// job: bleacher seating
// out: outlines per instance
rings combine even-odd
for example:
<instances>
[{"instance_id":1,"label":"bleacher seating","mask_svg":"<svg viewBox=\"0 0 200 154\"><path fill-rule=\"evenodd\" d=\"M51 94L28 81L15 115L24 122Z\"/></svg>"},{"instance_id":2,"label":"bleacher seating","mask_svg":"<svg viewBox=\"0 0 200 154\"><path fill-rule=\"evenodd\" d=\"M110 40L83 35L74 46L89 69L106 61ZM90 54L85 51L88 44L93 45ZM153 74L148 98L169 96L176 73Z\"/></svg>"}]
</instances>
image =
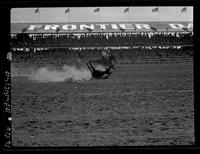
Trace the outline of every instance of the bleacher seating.
<instances>
[{"instance_id":1,"label":"bleacher seating","mask_svg":"<svg viewBox=\"0 0 200 154\"><path fill-rule=\"evenodd\" d=\"M98 33L68 34L17 34L12 37L10 42L12 47L85 47L92 46L96 47L101 46L133 46L138 45L142 46L147 45L145 46L162 45L191 45L193 42L193 33L189 32L180 32L182 33L174 32L163 32L151 33L144 32L140 33Z\"/></svg>"},{"instance_id":2,"label":"bleacher seating","mask_svg":"<svg viewBox=\"0 0 200 154\"><path fill-rule=\"evenodd\" d=\"M131 63L138 63L142 61L146 63L154 61L151 59L158 59L163 62L170 61L169 59L177 58L188 59L192 59L193 53L193 33L191 32L157 32L153 33L142 32L140 33L93 33L71 34L17 34L11 36L11 48L13 56L12 61L15 62L25 61L44 62L58 61L59 62L75 62L79 58L83 62L90 60L100 59L101 55L102 47L106 47L111 49L112 54L114 54L118 62Z\"/></svg>"},{"instance_id":3,"label":"bleacher seating","mask_svg":"<svg viewBox=\"0 0 200 154\"><path fill-rule=\"evenodd\" d=\"M12 51L13 55L13 62L29 61L40 62L50 62L54 61L63 62L76 62L78 58L79 59L83 62L91 60L96 60L101 58L101 50L99 49L89 49L75 50L67 48L56 48L58 49L53 48L55 49L50 49L37 51L34 53L35 52L16 51ZM193 55L193 50L191 49L183 49L185 48L175 49L171 48L167 49L158 49L160 48L152 49L136 48L132 48L130 49L115 49L111 50L111 53L115 56L118 61L124 62L128 62L132 63L137 62L137 59L149 59L159 59L163 61L172 58L183 58L181 59L188 58L192 59L191 58Z\"/></svg>"}]
</instances>

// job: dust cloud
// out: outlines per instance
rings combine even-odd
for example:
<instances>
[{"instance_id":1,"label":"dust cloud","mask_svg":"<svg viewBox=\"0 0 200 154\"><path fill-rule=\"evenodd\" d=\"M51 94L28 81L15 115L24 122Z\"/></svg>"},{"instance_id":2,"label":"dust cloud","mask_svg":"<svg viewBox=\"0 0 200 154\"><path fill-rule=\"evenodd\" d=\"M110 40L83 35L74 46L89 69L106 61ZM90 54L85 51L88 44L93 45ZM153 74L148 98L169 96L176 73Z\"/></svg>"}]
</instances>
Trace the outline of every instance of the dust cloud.
<instances>
[{"instance_id":1,"label":"dust cloud","mask_svg":"<svg viewBox=\"0 0 200 154\"><path fill-rule=\"evenodd\" d=\"M61 69L60 69L54 67L52 68L47 66L45 67L35 68L37 67L19 67L11 66L11 76L14 77L26 77L29 79L34 81L46 83L47 82L62 82L67 81L78 82L88 80L90 80L92 76L91 75L90 71L86 68L78 68L75 66L64 65Z\"/></svg>"}]
</instances>

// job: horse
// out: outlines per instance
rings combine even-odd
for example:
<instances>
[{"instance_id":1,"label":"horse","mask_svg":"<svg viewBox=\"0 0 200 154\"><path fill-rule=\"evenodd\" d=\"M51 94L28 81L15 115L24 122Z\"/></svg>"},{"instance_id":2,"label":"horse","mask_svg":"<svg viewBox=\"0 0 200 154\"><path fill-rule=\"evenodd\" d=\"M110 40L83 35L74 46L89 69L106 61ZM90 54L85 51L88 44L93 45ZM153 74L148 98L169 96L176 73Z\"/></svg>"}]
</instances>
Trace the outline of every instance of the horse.
<instances>
[{"instance_id":1,"label":"horse","mask_svg":"<svg viewBox=\"0 0 200 154\"><path fill-rule=\"evenodd\" d=\"M113 66L115 65L111 65L106 69L104 71L95 69L92 65L91 62L91 61L87 62L86 61L87 66L91 73L92 77L99 79L105 79L109 78L109 77L111 74L112 73L111 68L115 67Z\"/></svg>"},{"instance_id":2,"label":"horse","mask_svg":"<svg viewBox=\"0 0 200 154\"><path fill-rule=\"evenodd\" d=\"M102 58L101 59L93 60L92 61L92 62L98 64L96 65L101 65L105 67L107 67L113 65L113 61L116 62L117 62L117 61L114 55L110 54L112 55L107 56L109 57L102 56ZM113 66L114 71L115 69L115 67Z\"/></svg>"}]
</instances>

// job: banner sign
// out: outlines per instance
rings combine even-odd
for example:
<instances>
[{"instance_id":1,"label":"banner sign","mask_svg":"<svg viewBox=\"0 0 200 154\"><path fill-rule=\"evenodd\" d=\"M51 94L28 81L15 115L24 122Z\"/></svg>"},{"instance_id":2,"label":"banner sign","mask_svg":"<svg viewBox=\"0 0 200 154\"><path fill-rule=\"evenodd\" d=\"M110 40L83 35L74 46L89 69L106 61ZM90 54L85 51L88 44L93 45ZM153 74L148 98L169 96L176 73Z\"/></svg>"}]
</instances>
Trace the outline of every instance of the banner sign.
<instances>
[{"instance_id":1,"label":"banner sign","mask_svg":"<svg viewBox=\"0 0 200 154\"><path fill-rule=\"evenodd\" d=\"M148 31L193 31L193 23L190 22L186 24L187 23L181 22L159 22L161 23L155 22L140 22L142 23L136 22L138 23L11 23L11 33L56 33L83 32L127 32Z\"/></svg>"}]
</instances>

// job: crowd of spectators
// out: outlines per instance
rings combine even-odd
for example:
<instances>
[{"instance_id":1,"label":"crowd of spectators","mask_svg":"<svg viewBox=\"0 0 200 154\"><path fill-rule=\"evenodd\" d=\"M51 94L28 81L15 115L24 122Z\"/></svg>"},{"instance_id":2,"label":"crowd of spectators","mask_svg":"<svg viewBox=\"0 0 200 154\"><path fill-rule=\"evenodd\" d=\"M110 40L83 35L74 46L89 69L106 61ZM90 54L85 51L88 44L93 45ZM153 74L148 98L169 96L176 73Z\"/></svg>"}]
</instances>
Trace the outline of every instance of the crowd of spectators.
<instances>
[{"instance_id":1,"label":"crowd of spectators","mask_svg":"<svg viewBox=\"0 0 200 154\"><path fill-rule=\"evenodd\" d=\"M10 39L11 47L81 47L96 46L94 47L101 46L133 46L138 45L142 46L146 45L189 45L193 44L193 33L191 32L154 32L156 33L150 32L143 32L139 33L98 33L66 34L24 34L26 33L20 34L15 34L11 35L11 41Z\"/></svg>"},{"instance_id":2,"label":"crowd of spectators","mask_svg":"<svg viewBox=\"0 0 200 154\"><path fill-rule=\"evenodd\" d=\"M36 50L31 49L27 52L28 51L12 51L12 61L16 62L17 61L69 61L74 61L74 62L78 59L79 59L83 62L90 60L96 60L101 58L101 52L102 50L96 48L92 49L82 49L76 50L68 48L48 48L50 49ZM192 48L173 48L161 49L157 48L153 49L149 49L140 47L138 48L117 49L110 49L111 53L115 56L117 60L134 60L137 58L150 58L148 59L154 58L163 59L173 57L190 57L190 59L193 55L193 51Z\"/></svg>"}]
</instances>

